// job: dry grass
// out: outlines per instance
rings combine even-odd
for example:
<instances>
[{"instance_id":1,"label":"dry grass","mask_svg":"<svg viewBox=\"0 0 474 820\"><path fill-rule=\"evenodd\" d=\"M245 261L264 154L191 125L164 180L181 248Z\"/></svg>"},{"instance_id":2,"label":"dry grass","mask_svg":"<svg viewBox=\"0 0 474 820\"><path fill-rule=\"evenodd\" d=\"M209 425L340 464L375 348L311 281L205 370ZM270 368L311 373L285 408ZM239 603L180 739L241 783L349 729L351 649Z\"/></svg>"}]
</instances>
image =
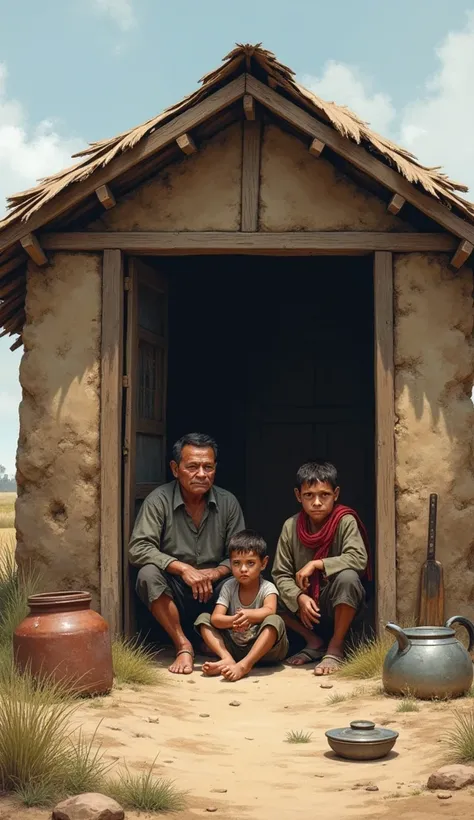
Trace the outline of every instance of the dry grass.
<instances>
[{"instance_id":1,"label":"dry grass","mask_svg":"<svg viewBox=\"0 0 474 820\"><path fill-rule=\"evenodd\" d=\"M0 529L14 529L15 513L14 509L15 507L16 493L9 492L7 493L0 493Z\"/></svg>"},{"instance_id":2,"label":"dry grass","mask_svg":"<svg viewBox=\"0 0 474 820\"><path fill-rule=\"evenodd\" d=\"M11 646L14 631L18 625L28 613L28 607L27 603L28 597L38 591L40 580L39 574L35 571L27 569L19 569L16 564L13 551L9 549L0 550L0 646Z\"/></svg>"},{"instance_id":3,"label":"dry grass","mask_svg":"<svg viewBox=\"0 0 474 820\"><path fill-rule=\"evenodd\" d=\"M387 632L382 632L380 636L375 636L364 639L362 642L349 648L347 652L346 657L338 673L339 678L365 679L378 678L382 676L383 663L387 652L394 642L393 636Z\"/></svg>"},{"instance_id":4,"label":"dry grass","mask_svg":"<svg viewBox=\"0 0 474 820\"><path fill-rule=\"evenodd\" d=\"M115 681L120 685L127 684L156 685L164 682L156 666L153 653L150 649L143 646L135 639L127 639L118 637L113 641L112 648L114 675Z\"/></svg>"},{"instance_id":5,"label":"dry grass","mask_svg":"<svg viewBox=\"0 0 474 820\"><path fill-rule=\"evenodd\" d=\"M285 742L293 744L305 744L311 742L312 734L311 732L305 732L301 730L293 730L286 733Z\"/></svg>"},{"instance_id":6,"label":"dry grass","mask_svg":"<svg viewBox=\"0 0 474 820\"><path fill-rule=\"evenodd\" d=\"M397 704L396 712L401 713L416 712L420 712L420 706L418 702L413 698L409 697L405 697Z\"/></svg>"},{"instance_id":7,"label":"dry grass","mask_svg":"<svg viewBox=\"0 0 474 820\"><path fill-rule=\"evenodd\" d=\"M474 761L474 710L467 712L454 711L452 727L442 739L444 745L447 749L450 762L457 763L466 763Z\"/></svg>"},{"instance_id":8,"label":"dry grass","mask_svg":"<svg viewBox=\"0 0 474 820\"><path fill-rule=\"evenodd\" d=\"M330 706L337 705L350 700L360 698L366 697L370 694L377 694L377 692L371 693L366 687L362 686L358 686L353 690L349 692L343 693L332 693L327 699L326 704Z\"/></svg>"},{"instance_id":9,"label":"dry grass","mask_svg":"<svg viewBox=\"0 0 474 820\"><path fill-rule=\"evenodd\" d=\"M134 809L140 812L175 812L183 810L186 806L186 793L176 788L172 781L160 778L154 775L155 760L147 771L132 775L125 766L118 777L106 785L105 792L126 809Z\"/></svg>"}]
</instances>

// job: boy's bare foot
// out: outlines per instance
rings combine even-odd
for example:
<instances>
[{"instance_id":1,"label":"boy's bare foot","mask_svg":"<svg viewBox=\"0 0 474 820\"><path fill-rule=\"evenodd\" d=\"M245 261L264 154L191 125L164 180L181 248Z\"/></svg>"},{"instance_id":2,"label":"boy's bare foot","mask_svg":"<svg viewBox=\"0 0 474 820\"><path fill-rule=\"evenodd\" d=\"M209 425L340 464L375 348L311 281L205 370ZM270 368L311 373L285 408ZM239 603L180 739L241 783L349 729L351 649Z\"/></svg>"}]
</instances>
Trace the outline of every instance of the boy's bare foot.
<instances>
[{"instance_id":1,"label":"boy's bare foot","mask_svg":"<svg viewBox=\"0 0 474 820\"><path fill-rule=\"evenodd\" d=\"M175 674L189 674L193 673L194 653L190 643L188 647L184 647L177 651L175 661L169 666L169 671Z\"/></svg>"},{"instance_id":2,"label":"boy's bare foot","mask_svg":"<svg viewBox=\"0 0 474 820\"><path fill-rule=\"evenodd\" d=\"M209 676L216 676L222 674L222 670L224 666L230 666L228 665L234 661L227 659L223 660L222 659L213 662L207 661L202 665L202 671L204 675Z\"/></svg>"},{"instance_id":3,"label":"boy's bare foot","mask_svg":"<svg viewBox=\"0 0 474 820\"><path fill-rule=\"evenodd\" d=\"M227 664L222 668L221 673L223 677L230 681L234 682L239 680L247 675L250 671L251 667L243 661L237 663Z\"/></svg>"}]
</instances>

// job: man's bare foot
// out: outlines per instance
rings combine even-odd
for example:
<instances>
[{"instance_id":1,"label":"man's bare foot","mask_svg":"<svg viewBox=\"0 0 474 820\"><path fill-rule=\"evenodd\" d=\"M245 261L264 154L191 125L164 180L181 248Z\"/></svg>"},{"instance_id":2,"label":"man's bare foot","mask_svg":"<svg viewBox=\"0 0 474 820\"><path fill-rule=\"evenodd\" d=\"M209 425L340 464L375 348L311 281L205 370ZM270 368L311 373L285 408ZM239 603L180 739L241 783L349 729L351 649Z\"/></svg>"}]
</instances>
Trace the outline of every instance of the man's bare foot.
<instances>
[{"instance_id":1,"label":"man's bare foot","mask_svg":"<svg viewBox=\"0 0 474 820\"><path fill-rule=\"evenodd\" d=\"M190 645L188 649L184 647L176 653L176 657L173 663L169 666L169 671L175 674L183 674L187 675L193 673L194 653Z\"/></svg>"},{"instance_id":2,"label":"man's bare foot","mask_svg":"<svg viewBox=\"0 0 474 820\"><path fill-rule=\"evenodd\" d=\"M325 676L333 674L339 670L343 660L343 656L334 654L326 654L321 661L315 668L314 673L317 676Z\"/></svg>"},{"instance_id":3,"label":"man's bare foot","mask_svg":"<svg viewBox=\"0 0 474 820\"><path fill-rule=\"evenodd\" d=\"M209 676L214 676L221 675L223 667L233 663L233 659L222 659L213 662L207 661L202 665L202 671L204 675Z\"/></svg>"},{"instance_id":4,"label":"man's bare foot","mask_svg":"<svg viewBox=\"0 0 474 820\"><path fill-rule=\"evenodd\" d=\"M243 661L226 665L222 668L221 673L223 677L230 681L234 682L239 680L244 677L248 674L251 668Z\"/></svg>"}]
</instances>

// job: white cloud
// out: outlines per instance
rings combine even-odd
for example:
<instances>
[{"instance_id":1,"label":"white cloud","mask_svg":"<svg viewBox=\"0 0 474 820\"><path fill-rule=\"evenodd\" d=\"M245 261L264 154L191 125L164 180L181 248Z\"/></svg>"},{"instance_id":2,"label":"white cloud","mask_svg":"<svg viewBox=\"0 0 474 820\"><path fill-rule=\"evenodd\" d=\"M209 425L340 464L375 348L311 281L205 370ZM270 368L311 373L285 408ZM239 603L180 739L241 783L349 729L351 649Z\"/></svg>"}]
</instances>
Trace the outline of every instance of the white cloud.
<instances>
[{"instance_id":1,"label":"white cloud","mask_svg":"<svg viewBox=\"0 0 474 820\"><path fill-rule=\"evenodd\" d=\"M137 25L137 22L132 0L92 0L98 12L104 16L108 16L123 32L129 31Z\"/></svg>"},{"instance_id":2,"label":"white cloud","mask_svg":"<svg viewBox=\"0 0 474 820\"><path fill-rule=\"evenodd\" d=\"M448 33L436 52L438 67L434 75L426 81L424 91L420 97L409 102L397 112L390 97L382 91L374 91L372 80L362 75L355 67L331 61L326 64L320 77L304 76L301 82L321 97L349 107L381 134L391 138L414 153L423 164L431 166L441 166L453 178L468 185L471 189L469 197L474 200L474 85L474 11L467 14L465 29Z\"/></svg>"},{"instance_id":3,"label":"white cloud","mask_svg":"<svg viewBox=\"0 0 474 820\"><path fill-rule=\"evenodd\" d=\"M71 154L85 145L82 140L61 137L51 121L46 119L30 127L24 107L17 101L7 97L7 70L4 64L0 62L0 219L6 209L6 197L31 186L40 178L57 171L71 164Z\"/></svg>"}]
</instances>

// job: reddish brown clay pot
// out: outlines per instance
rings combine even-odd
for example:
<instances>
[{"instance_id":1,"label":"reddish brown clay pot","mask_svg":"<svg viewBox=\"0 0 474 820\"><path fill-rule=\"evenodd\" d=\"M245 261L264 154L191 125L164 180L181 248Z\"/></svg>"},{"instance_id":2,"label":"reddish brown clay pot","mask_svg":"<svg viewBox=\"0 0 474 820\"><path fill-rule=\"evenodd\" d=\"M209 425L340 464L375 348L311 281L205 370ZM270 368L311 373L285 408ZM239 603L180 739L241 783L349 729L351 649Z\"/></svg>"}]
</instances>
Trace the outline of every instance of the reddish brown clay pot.
<instances>
[{"instance_id":1,"label":"reddish brown clay pot","mask_svg":"<svg viewBox=\"0 0 474 820\"><path fill-rule=\"evenodd\" d=\"M96 612L90 609L91 595L86 592L60 591L33 595L28 598L29 614L15 630L13 641L14 655L17 667L21 671L29 669L34 677L49 676L56 681L63 681L71 692L85 694L102 694L111 690L113 682L113 673L110 635L107 622Z\"/></svg>"}]
</instances>

